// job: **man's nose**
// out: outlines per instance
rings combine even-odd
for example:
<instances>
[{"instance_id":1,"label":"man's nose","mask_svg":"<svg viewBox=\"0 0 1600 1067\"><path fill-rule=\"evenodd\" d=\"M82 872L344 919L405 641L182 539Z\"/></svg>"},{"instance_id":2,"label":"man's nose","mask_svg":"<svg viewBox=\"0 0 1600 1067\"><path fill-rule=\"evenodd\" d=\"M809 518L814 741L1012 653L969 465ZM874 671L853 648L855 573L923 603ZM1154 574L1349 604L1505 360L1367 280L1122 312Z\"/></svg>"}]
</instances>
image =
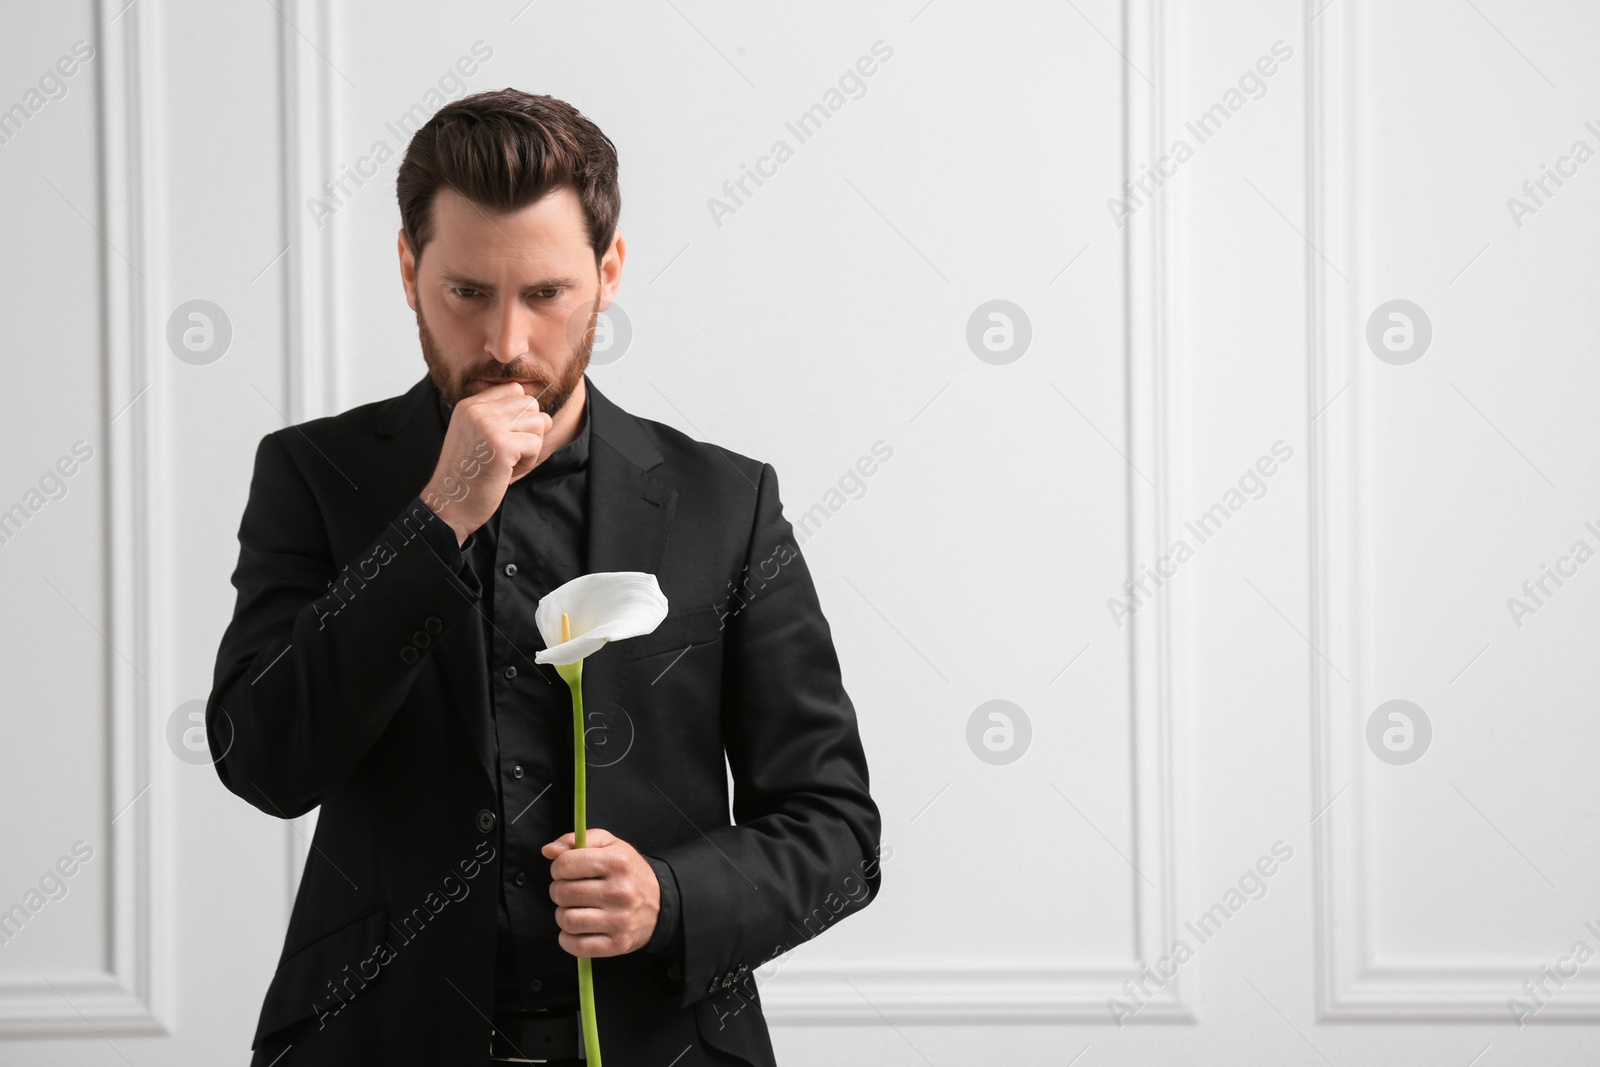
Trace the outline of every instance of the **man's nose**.
<instances>
[{"instance_id":1,"label":"man's nose","mask_svg":"<svg viewBox=\"0 0 1600 1067\"><path fill-rule=\"evenodd\" d=\"M494 313L495 317L490 333L489 351L501 363L510 363L528 354L530 349L527 340L528 330L531 325L531 313L515 301L503 301Z\"/></svg>"}]
</instances>

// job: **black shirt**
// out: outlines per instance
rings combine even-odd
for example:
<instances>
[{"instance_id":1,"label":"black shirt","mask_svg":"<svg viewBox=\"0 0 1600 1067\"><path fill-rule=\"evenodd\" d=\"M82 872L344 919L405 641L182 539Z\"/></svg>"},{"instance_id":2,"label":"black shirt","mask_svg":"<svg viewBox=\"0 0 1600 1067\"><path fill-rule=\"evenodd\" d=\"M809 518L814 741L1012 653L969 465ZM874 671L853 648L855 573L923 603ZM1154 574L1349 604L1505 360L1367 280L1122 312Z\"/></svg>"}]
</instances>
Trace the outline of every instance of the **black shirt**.
<instances>
[{"instance_id":1,"label":"black shirt","mask_svg":"<svg viewBox=\"0 0 1600 1067\"><path fill-rule=\"evenodd\" d=\"M590 418L585 409L580 433L511 485L491 519L458 546L454 531L435 514L422 530L437 554L458 573L467 566L483 589L480 602L496 740L502 862L495 971L496 1011L577 1005L576 959L559 946L549 862L539 849L573 829L572 716L570 690L551 664L535 664L534 653L546 647L533 620L541 597L585 571ZM661 908L656 929L644 951L682 964L682 931L677 884L670 867L661 859L647 856L661 886ZM446 430L452 413L435 387L436 410Z\"/></svg>"}]
</instances>

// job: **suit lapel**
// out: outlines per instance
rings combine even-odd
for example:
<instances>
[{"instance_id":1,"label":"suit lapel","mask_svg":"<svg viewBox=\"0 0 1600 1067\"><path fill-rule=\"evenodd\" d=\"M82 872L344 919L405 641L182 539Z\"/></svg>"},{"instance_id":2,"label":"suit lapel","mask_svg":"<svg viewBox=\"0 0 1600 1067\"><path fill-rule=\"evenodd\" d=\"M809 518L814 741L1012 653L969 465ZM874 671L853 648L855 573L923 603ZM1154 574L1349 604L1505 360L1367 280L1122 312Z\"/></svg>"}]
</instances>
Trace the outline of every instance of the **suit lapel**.
<instances>
[{"instance_id":1,"label":"suit lapel","mask_svg":"<svg viewBox=\"0 0 1600 1067\"><path fill-rule=\"evenodd\" d=\"M586 376L588 416L592 421L589 460L587 542L587 572L632 570L656 573L662 560L678 492L646 473L664 460L634 417L611 402Z\"/></svg>"},{"instance_id":2,"label":"suit lapel","mask_svg":"<svg viewBox=\"0 0 1600 1067\"><path fill-rule=\"evenodd\" d=\"M664 461L636 419L609 400L586 376L588 417L592 419L589 461L586 572L639 571L659 575L678 496L677 490L646 473ZM620 654L603 649L586 659L583 674L584 708L603 713L620 705L625 662Z\"/></svg>"},{"instance_id":3,"label":"suit lapel","mask_svg":"<svg viewBox=\"0 0 1600 1067\"><path fill-rule=\"evenodd\" d=\"M590 440L587 492L586 572L633 570L657 574L661 564L678 495L676 490L646 473L664 460L636 419L607 398L585 374ZM428 405L438 404L430 376L426 375L405 394L392 399L377 415L376 435L387 440L388 450L377 465L381 502L394 501L390 513L418 493L435 468L444 434ZM438 647L435 657L446 692L454 695L454 704L490 783L496 782L496 749L486 670L487 653L480 612L474 611L464 633ZM584 665L585 704L598 709L615 702L619 689L611 658L600 654ZM493 581L492 575L479 575L480 581Z\"/></svg>"}]
</instances>

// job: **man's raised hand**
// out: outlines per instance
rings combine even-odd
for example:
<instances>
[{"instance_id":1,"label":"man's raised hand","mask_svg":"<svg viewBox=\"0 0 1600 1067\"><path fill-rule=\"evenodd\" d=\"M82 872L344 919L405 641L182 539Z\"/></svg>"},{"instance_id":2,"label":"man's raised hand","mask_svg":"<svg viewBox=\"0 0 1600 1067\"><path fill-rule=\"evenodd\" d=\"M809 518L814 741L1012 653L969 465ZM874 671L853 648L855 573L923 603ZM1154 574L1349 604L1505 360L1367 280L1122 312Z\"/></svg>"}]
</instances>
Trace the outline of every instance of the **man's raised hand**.
<instances>
[{"instance_id":1,"label":"man's raised hand","mask_svg":"<svg viewBox=\"0 0 1600 1067\"><path fill-rule=\"evenodd\" d=\"M537 397L529 393L521 382L504 382L484 389L459 401L454 407L435 472L421 494L422 500L455 531L459 545L496 512L510 484L527 474L540 460L544 439L554 425L552 417L540 410Z\"/></svg>"}]
</instances>

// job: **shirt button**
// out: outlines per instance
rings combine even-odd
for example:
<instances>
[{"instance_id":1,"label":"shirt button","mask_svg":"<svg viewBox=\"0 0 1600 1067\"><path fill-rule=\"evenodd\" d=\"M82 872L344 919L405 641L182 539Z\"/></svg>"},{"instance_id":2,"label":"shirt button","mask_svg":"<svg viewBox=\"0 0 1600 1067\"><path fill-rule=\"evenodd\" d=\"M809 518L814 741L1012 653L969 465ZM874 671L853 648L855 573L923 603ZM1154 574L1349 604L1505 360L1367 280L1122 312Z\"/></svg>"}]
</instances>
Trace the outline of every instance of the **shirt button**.
<instances>
[{"instance_id":1,"label":"shirt button","mask_svg":"<svg viewBox=\"0 0 1600 1067\"><path fill-rule=\"evenodd\" d=\"M484 833L490 832L494 827L496 819L495 814L491 811L487 809L482 809L477 815L476 823L479 830Z\"/></svg>"},{"instance_id":2,"label":"shirt button","mask_svg":"<svg viewBox=\"0 0 1600 1067\"><path fill-rule=\"evenodd\" d=\"M428 617L425 621L424 627L429 633L437 635L443 630L442 621L436 617Z\"/></svg>"},{"instance_id":3,"label":"shirt button","mask_svg":"<svg viewBox=\"0 0 1600 1067\"><path fill-rule=\"evenodd\" d=\"M533 992L539 992L542 988L542 981L538 979L534 979L531 983L531 988Z\"/></svg>"},{"instance_id":4,"label":"shirt button","mask_svg":"<svg viewBox=\"0 0 1600 1067\"><path fill-rule=\"evenodd\" d=\"M504 573L508 576L514 576L517 574L518 570L517 566L513 563L507 563L504 568Z\"/></svg>"},{"instance_id":5,"label":"shirt button","mask_svg":"<svg viewBox=\"0 0 1600 1067\"><path fill-rule=\"evenodd\" d=\"M504 671L504 676L508 679L514 679L517 675L517 670L515 666L507 666Z\"/></svg>"},{"instance_id":6,"label":"shirt button","mask_svg":"<svg viewBox=\"0 0 1600 1067\"><path fill-rule=\"evenodd\" d=\"M513 777L520 780L524 775L524 769L519 765L513 767Z\"/></svg>"},{"instance_id":7,"label":"shirt button","mask_svg":"<svg viewBox=\"0 0 1600 1067\"><path fill-rule=\"evenodd\" d=\"M401 649L400 655L403 661L408 664L413 664L417 662L420 657L417 649L413 646L408 645Z\"/></svg>"},{"instance_id":8,"label":"shirt button","mask_svg":"<svg viewBox=\"0 0 1600 1067\"><path fill-rule=\"evenodd\" d=\"M514 879L514 884L519 887L525 885L527 881L527 876L525 872L518 872Z\"/></svg>"}]
</instances>

